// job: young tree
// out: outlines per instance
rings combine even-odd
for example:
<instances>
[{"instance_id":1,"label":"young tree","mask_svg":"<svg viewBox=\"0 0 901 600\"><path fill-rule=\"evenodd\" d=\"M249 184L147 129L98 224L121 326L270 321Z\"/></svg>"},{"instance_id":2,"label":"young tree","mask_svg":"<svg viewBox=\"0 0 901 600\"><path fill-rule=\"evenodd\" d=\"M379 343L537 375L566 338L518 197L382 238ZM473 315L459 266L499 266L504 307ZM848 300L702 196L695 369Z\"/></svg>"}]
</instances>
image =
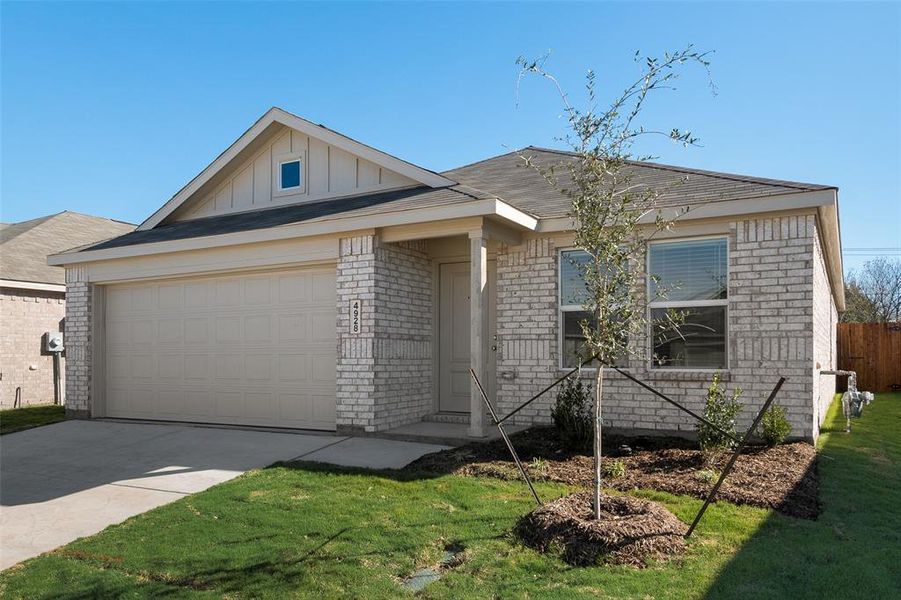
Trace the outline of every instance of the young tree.
<instances>
[{"instance_id":1,"label":"young tree","mask_svg":"<svg viewBox=\"0 0 901 600\"><path fill-rule=\"evenodd\" d=\"M845 288L847 309L842 316L843 322L888 322L901 320L901 260L892 260L881 257L866 262L860 273L852 272L848 275Z\"/></svg>"},{"instance_id":2,"label":"young tree","mask_svg":"<svg viewBox=\"0 0 901 600\"><path fill-rule=\"evenodd\" d=\"M646 129L639 124L639 116L649 97L659 91L672 89L680 68L691 62L709 68L707 54L689 47L661 58L634 56L642 67L641 76L607 107L598 110L595 73L588 72L586 86L588 105L583 111L574 107L557 79L544 68L544 59L533 61L519 59L520 77L532 74L550 81L560 97L569 128L567 139L575 158L562 166L536 164L529 155L522 158L571 202L571 215L575 232L575 245L588 254L588 260L574 265L579 269L587 291L583 304L585 312L593 316L581 323L587 357L596 356L600 363L596 371L594 411L594 517L600 519L602 433L603 365L611 365L632 351L628 341L646 335L647 322L641 287L643 272L639 267L647 238L670 227L684 210L666 213L658 207L658 200L666 190L650 188L635 181L632 160L649 160L650 156L633 156L634 143L645 136L661 135L683 145L694 145L698 140L689 132L676 129L661 131ZM666 326L677 326L681 316L671 312Z\"/></svg>"}]
</instances>

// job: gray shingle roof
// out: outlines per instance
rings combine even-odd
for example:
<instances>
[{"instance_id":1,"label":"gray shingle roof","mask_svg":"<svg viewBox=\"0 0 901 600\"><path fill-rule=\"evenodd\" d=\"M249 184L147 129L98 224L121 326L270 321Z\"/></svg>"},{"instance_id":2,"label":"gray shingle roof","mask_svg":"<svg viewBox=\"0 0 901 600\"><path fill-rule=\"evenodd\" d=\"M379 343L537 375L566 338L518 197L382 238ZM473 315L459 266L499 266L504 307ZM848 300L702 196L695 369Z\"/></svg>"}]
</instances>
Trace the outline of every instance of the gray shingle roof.
<instances>
[{"instance_id":1,"label":"gray shingle roof","mask_svg":"<svg viewBox=\"0 0 901 600\"><path fill-rule=\"evenodd\" d=\"M131 232L80 250L96 250L264 229L299 223L308 223L455 204L480 199L498 198L523 211L539 218L567 216L570 202L533 169L526 166L521 156L531 156L535 163L545 166L565 164L576 159L572 153L533 147L523 149L441 173L461 184L442 188L419 187L196 219L163 224L148 230ZM661 205L680 205L770 196L833 188L826 186L728 174L649 163L631 162L628 168L634 169L634 182L669 190L660 199ZM567 169L560 169L561 184L566 185L563 176Z\"/></svg>"},{"instance_id":2,"label":"gray shingle roof","mask_svg":"<svg viewBox=\"0 0 901 600\"><path fill-rule=\"evenodd\" d=\"M531 157L534 163L546 168L555 165L563 166L577 158L573 153L536 147L528 147L521 150L494 157L442 173L446 177L496 196L519 209L538 217L552 217L567 216L570 202L552 186L534 169L526 166L523 157ZM677 206L787 194L834 188L827 186L753 177L633 161L626 167L632 171L633 183L666 190L659 200L661 206L673 205ZM559 184L565 187L568 179L566 167L557 170Z\"/></svg>"},{"instance_id":3,"label":"gray shingle roof","mask_svg":"<svg viewBox=\"0 0 901 600\"><path fill-rule=\"evenodd\" d=\"M3 224L0 228L0 279L40 283L65 284L65 272L63 268L46 265L47 255L118 236L134 229L134 225L99 217L66 211L18 223Z\"/></svg>"},{"instance_id":4,"label":"gray shingle roof","mask_svg":"<svg viewBox=\"0 0 901 600\"><path fill-rule=\"evenodd\" d=\"M90 251L148 243L168 241L270 228L305 222L321 222L339 217L344 218L438 206L445 206L490 197L464 186L437 188L421 186L414 188L329 200L223 215L207 217L161 225L148 230L135 231L90 247Z\"/></svg>"}]
</instances>

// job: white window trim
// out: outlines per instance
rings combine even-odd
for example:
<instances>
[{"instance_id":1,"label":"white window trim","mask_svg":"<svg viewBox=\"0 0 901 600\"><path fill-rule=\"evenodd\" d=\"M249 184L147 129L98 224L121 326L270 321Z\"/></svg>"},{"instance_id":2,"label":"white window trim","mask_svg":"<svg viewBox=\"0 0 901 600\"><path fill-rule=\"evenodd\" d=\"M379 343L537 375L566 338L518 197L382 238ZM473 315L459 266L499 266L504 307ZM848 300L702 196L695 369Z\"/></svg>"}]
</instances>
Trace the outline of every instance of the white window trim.
<instances>
[{"instance_id":1,"label":"white window trim","mask_svg":"<svg viewBox=\"0 0 901 600\"><path fill-rule=\"evenodd\" d=\"M726 241L726 282L727 298L722 300L668 301L647 302L647 321L648 325L646 333L648 350L647 361L648 372L661 373L688 372L706 373L729 372L731 357L729 350L730 343L729 310L729 289L731 278L729 256L730 258L729 235L709 235L702 236L682 237L648 241L645 256L645 288L646 298L650 300L651 294L650 261L650 247L654 245L692 241L699 241L713 239L721 239ZM703 307L706 306L725 306L725 337L724 342L725 364L724 368L706 367L660 367L655 364L653 358L654 343L652 327L651 312L653 308L672 308Z\"/></svg>"},{"instance_id":2,"label":"white window trim","mask_svg":"<svg viewBox=\"0 0 901 600\"><path fill-rule=\"evenodd\" d=\"M272 191L273 197L302 194L306 193L307 171L306 167L307 163L305 151L281 154L273 157L272 175L273 189ZM295 187L283 188L281 184L281 166L286 163L294 162L300 161L300 185Z\"/></svg>"}]
</instances>

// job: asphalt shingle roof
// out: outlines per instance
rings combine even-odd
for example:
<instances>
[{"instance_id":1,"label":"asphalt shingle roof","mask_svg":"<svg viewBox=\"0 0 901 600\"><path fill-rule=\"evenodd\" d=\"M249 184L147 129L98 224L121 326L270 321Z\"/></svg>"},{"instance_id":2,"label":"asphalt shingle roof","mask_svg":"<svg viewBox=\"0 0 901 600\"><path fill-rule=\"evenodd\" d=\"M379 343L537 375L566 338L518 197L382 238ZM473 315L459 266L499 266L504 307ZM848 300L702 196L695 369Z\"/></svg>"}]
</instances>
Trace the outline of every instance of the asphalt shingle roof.
<instances>
[{"instance_id":1,"label":"asphalt shingle roof","mask_svg":"<svg viewBox=\"0 0 901 600\"><path fill-rule=\"evenodd\" d=\"M441 173L446 177L496 196L519 209L538 217L545 218L565 216L569 213L569 200L547 182L541 174L525 164L524 157L530 157L533 163L542 167L563 166L578 159L573 153L536 147L522 149ZM643 162L630 162L627 168L632 171L633 183L665 190L659 199L660 206L674 206L761 197L833 188L828 186L736 175ZM565 188L568 181L567 168L557 168L558 184Z\"/></svg>"},{"instance_id":2,"label":"asphalt shingle roof","mask_svg":"<svg viewBox=\"0 0 901 600\"><path fill-rule=\"evenodd\" d=\"M223 215L207 217L161 225L148 230L134 231L114 239L92 246L90 250L96 250L148 243L168 241L270 228L305 222L316 222L332 219L339 216L343 218L439 206L445 206L490 197L464 186L454 186L443 188L421 187L343 198Z\"/></svg>"},{"instance_id":3,"label":"asphalt shingle roof","mask_svg":"<svg viewBox=\"0 0 901 600\"><path fill-rule=\"evenodd\" d=\"M38 283L65 284L65 269L46 264L47 255L118 236L134 229L134 225L104 218L65 211L60 213L17 223L2 224L0 228L0 278L10 280Z\"/></svg>"},{"instance_id":4,"label":"asphalt shingle roof","mask_svg":"<svg viewBox=\"0 0 901 600\"><path fill-rule=\"evenodd\" d=\"M481 199L497 198L533 216L547 218L567 216L570 202L522 159L527 155L536 164L546 167L565 164L578 158L571 153L535 147L520 150L447 171L441 174L460 184L443 188L417 187L273 208L166 223L145 231L134 231L83 249L96 250L264 229L305 222L319 222L334 219L449 205ZM627 168L633 169L633 183L668 190L660 196L660 206L694 204L770 196L834 188L827 186L712 172L651 163L630 162ZM559 183L565 187L567 168L558 169Z\"/></svg>"}]
</instances>

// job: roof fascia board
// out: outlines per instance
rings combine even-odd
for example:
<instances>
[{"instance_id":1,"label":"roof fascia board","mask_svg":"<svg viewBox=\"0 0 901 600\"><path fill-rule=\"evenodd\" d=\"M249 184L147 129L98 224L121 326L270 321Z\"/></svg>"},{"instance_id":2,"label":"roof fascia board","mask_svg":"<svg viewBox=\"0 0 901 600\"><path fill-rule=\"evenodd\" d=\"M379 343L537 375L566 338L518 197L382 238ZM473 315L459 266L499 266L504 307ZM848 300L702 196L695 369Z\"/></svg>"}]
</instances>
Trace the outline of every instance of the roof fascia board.
<instances>
[{"instance_id":1,"label":"roof fascia board","mask_svg":"<svg viewBox=\"0 0 901 600\"><path fill-rule=\"evenodd\" d=\"M75 253L65 253L50 255L47 259L48 264L55 266L64 266L143 255L176 252L317 235L337 234L371 228L380 228L398 225L405 225L471 217L495 216L512 221L513 225L522 227L524 222L537 224L537 220L495 199L484 199L448 206L441 206L312 222L305 222L269 228L211 236L198 237L96 250L87 250ZM503 210L503 215L496 214L499 208Z\"/></svg>"},{"instance_id":2,"label":"roof fascia board","mask_svg":"<svg viewBox=\"0 0 901 600\"><path fill-rule=\"evenodd\" d=\"M823 206L818 208L817 215L818 231L824 251L824 257L831 288L836 307L839 312L846 310L846 302L844 290L843 264L841 250L841 240L837 204L832 206Z\"/></svg>"},{"instance_id":3,"label":"roof fascia board","mask_svg":"<svg viewBox=\"0 0 901 600\"><path fill-rule=\"evenodd\" d=\"M457 183L449 179L380 151L278 108L271 108L229 147L167 202L136 228L139 230L147 230L156 226L177 209L232 161L271 125L276 123L295 129L320 140L431 187L445 187Z\"/></svg>"},{"instance_id":4,"label":"roof fascia board","mask_svg":"<svg viewBox=\"0 0 901 600\"><path fill-rule=\"evenodd\" d=\"M42 291L59 292L66 292L66 284L59 284L32 282L5 279L0 279L0 287L7 288Z\"/></svg>"},{"instance_id":5,"label":"roof fascia board","mask_svg":"<svg viewBox=\"0 0 901 600\"><path fill-rule=\"evenodd\" d=\"M692 220L747 215L769 212L776 212L825 206L834 206L836 202L836 189L828 189L814 191L726 201L709 202L704 204L689 205L689 209L686 213L679 207L667 207L661 210L664 219L677 219L681 222ZM541 219L538 228L539 232L567 231L572 228L572 219L568 217L558 217L554 218ZM650 213L642 218L640 224L654 223L656 217L656 213Z\"/></svg>"}]
</instances>

